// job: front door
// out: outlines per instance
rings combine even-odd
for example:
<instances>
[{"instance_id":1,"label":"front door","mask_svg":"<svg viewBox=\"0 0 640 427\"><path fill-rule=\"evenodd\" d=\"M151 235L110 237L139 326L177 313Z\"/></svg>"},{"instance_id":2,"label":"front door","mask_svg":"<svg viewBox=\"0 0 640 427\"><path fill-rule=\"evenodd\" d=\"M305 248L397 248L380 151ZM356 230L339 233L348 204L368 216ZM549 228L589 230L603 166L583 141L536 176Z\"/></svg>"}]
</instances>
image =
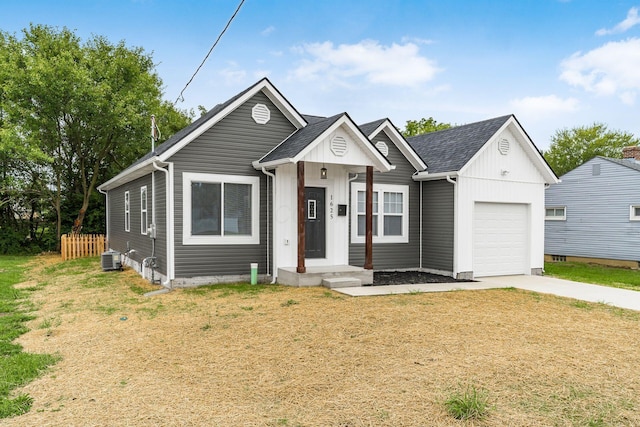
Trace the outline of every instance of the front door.
<instances>
[{"instance_id":1,"label":"front door","mask_svg":"<svg viewBox=\"0 0 640 427\"><path fill-rule=\"evenodd\" d=\"M313 187L305 187L306 216L305 225L305 258L326 258L326 253L325 215L325 188Z\"/></svg>"}]
</instances>

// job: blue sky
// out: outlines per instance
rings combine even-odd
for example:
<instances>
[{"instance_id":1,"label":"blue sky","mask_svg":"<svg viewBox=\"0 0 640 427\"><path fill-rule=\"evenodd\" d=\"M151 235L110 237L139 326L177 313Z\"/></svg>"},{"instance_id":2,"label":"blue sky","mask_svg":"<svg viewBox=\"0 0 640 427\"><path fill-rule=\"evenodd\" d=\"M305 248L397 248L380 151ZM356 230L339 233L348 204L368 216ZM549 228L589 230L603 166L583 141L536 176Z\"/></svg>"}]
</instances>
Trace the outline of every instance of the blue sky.
<instances>
[{"instance_id":1,"label":"blue sky","mask_svg":"<svg viewBox=\"0 0 640 427\"><path fill-rule=\"evenodd\" d=\"M406 120L434 117L437 121L462 124L514 113L539 148L546 149L555 130L599 123L640 136L640 0L534 0L362 1L246 0L237 17L176 106L187 109L203 105L210 109L267 75L301 113L329 116L346 110L358 124L389 116L396 126L404 127ZM152 52L169 101L175 100L236 8L240 0L179 1L157 0L2 0L0 30L17 33L32 23L71 28L83 39L95 34Z\"/></svg>"}]
</instances>

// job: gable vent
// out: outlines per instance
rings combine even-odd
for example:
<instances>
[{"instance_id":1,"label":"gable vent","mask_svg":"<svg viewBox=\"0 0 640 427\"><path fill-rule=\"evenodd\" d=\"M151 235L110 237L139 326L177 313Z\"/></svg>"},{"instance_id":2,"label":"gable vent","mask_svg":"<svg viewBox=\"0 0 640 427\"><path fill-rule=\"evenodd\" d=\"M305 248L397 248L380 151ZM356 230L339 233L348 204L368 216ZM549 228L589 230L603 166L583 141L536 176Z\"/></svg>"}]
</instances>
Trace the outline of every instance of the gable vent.
<instances>
[{"instance_id":1,"label":"gable vent","mask_svg":"<svg viewBox=\"0 0 640 427\"><path fill-rule=\"evenodd\" d=\"M331 140L330 147L331 151L337 156L341 157L345 155L347 152L347 142L345 138L341 136L336 136Z\"/></svg>"},{"instance_id":2,"label":"gable vent","mask_svg":"<svg viewBox=\"0 0 640 427\"><path fill-rule=\"evenodd\" d=\"M498 143L498 148L499 152L503 155L507 155L509 152L510 148L510 144L508 140L506 139L501 139Z\"/></svg>"},{"instance_id":3,"label":"gable vent","mask_svg":"<svg viewBox=\"0 0 640 427\"><path fill-rule=\"evenodd\" d=\"M270 119L270 110L266 105L258 103L252 109L252 117L256 123L261 124L266 124Z\"/></svg>"},{"instance_id":4,"label":"gable vent","mask_svg":"<svg viewBox=\"0 0 640 427\"><path fill-rule=\"evenodd\" d=\"M386 143L382 141L378 141L375 145L378 150L386 157L388 156L389 152L389 151L388 147Z\"/></svg>"}]
</instances>

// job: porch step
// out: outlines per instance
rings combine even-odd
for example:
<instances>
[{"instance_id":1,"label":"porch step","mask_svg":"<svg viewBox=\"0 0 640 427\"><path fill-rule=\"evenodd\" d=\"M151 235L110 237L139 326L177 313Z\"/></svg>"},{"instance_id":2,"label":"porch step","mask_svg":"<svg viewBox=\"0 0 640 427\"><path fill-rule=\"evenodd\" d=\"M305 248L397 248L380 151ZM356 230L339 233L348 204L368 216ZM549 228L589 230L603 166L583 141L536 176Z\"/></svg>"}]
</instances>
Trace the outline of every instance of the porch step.
<instances>
[{"instance_id":1,"label":"porch step","mask_svg":"<svg viewBox=\"0 0 640 427\"><path fill-rule=\"evenodd\" d=\"M336 277L332 278L324 278L322 281L322 285L329 288L338 288L353 287L357 287L362 286L361 280L356 278L350 277Z\"/></svg>"}]
</instances>

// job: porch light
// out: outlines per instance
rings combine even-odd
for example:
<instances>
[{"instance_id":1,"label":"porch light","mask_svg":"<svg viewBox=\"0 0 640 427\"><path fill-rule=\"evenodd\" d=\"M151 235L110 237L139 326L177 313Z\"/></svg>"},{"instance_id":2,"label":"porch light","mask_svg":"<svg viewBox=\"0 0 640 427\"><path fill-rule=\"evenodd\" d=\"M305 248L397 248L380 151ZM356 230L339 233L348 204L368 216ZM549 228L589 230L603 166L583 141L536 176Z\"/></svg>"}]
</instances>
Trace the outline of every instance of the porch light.
<instances>
[{"instance_id":1,"label":"porch light","mask_svg":"<svg viewBox=\"0 0 640 427\"><path fill-rule=\"evenodd\" d=\"M320 171L320 178L323 179L327 179L327 172L328 174L327 168L323 166Z\"/></svg>"}]
</instances>

